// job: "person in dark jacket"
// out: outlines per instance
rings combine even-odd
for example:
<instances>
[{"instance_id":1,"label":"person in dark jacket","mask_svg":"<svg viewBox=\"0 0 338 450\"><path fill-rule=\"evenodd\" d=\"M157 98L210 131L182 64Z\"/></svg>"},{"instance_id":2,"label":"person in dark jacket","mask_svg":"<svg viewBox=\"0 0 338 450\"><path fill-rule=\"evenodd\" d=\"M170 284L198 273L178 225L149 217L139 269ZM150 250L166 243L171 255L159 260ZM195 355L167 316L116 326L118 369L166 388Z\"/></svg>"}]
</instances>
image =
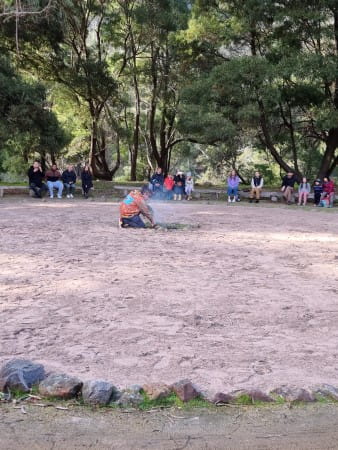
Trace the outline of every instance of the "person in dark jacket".
<instances>
[{"instance_id":1,"label":"person in dark jacket","mask_svg":"<svg viewBox=\"0 0 338 450\"><path fill-rule=\"evenodd\" d=\"M315 206L319 206L320 204L321 196L323 191L323 187L322 183L320 179L316 179L313 186L314 196L314 202Z\"/></svg>"},{"instance_id":2,"label":"person in dark jacket","mask_svg":"<svg viewBox=\"0 0 338 450\"><path fill-rule=\"evenodd\" d=\"M28 172L29 184L29 188L32 189L35 195L35 198L42 198L42 196L47 190L47 186L43 182L45 175L41 167L41 165L39 161L34 161L32 166L29 168Z\"/></svg>"},{"instance_id":3,"label":"person in dark jacket","mask_svg":"<svg viewBox=\"0 0 338 450\"><path fill-rule=\"evenodd\" d=\"M62 180L66 189L67 194L67 198L73 198L73 194L75 193L76 177L77 179L76 174L72 165L68 165L66 170L62 173Z\"/></svg>"},{"instance_id":4,"label":"person in dark jacket","mask_svg":"<svg viewBox=\"0 0 338 450\"><path fill-rule=\"evenodd\" d=\"M155 172L152 176L150 180L151 185L154 198L158 197L159 198L161 197L163 192L164 177L162 171L162 170L159 166Z\"/></svg>"},{"instance_id":5,"label":"person in dark jacket","mask_svg":"<svg viewBox=\"0 0 338 450\"><path fill-rule=\"evenodd\" d=\"M294 186L297 181L297 177L296 179L294 172L288 172L283 178L281 190L283 192L283 196L288 205L290 205L292 200L294 190Z\"/></svg>"},{"instance_id":6,"label":"person in dark jacket","mask_svg":"<svg viewBox=\"0 0 338 450\"><path fill-rule=\"evenodd\" d=\"M89 165L87 164L85 164L84 168L81 174L81 175L83 194L86 199L88 198L90 189L93 187L92 176Z\"/></svg>"},{"instance_id":7,"label":"person in dark jacket","mask_svg":"<svg viewBox=\"0 0 338 450\"><path fill-rule=\"evenodd\" d=\"M55 188L58 189L58 198L60 199L62 198L63 184L61 180L61 174L59 170L58 169L56 164L53 164L51 168L51 169L46 172L47 184L49 191L50 195L50 199L54 197L53 189Z\"/></svg>"},{"instance_id":8,"label":"person in dark jacket","mask_svg":"<svg viewBox=\"0 0 338 450\"><path fill-rule=\"evenodd\" d=\"M174 200L182 200L185 190L185 176L182 171L177 171L176 175L174 177Z\"/></svg>"}]
</instances>

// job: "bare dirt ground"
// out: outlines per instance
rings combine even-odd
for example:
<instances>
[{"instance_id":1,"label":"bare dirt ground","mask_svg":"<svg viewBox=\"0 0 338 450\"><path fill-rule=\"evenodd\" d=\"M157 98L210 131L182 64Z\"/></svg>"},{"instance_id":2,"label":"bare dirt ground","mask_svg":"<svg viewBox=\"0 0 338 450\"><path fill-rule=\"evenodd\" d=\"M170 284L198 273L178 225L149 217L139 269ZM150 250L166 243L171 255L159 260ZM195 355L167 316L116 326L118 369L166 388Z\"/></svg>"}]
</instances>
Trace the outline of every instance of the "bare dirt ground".
<instances>
[{"instance_id":1,"label":"bare dirt ground","mask_svg":"<svg viewBox=\"0 0 338 450\"><path fill-rule=\"evenodd\" d=\"M142 449L153 450L250 450L325 450L338 448L338 410L336 405L312 405L291 409L286 406L269 407L257 409L253 407L223 408L204 410L195 409L190 411L174 410L143 412L125 412L102 410L98 413L85 408L71 408L67 411L48 408L26 407L26 414L10 406L0 405L0 450L71 450L75 449L120 450L138 450Z\"/></svg>"},{"instance_id":2,"label":"bare dirt ground","mask_svg":"<svg viewBox=\"0 0 338 450\"><path fill-rule=\"evenodd\" d=\"M329 210L268 205L187 203L153 204L160 222L200 223L201 229L192 231L121 230L117 228L118 205L112 202L72 200L40 200L4 197L0 203L0 364L14 357L23 357L44 363L48 369L77 375L83 379L104 378L121 387L148 381L173 382L187 377L203 389L215 392L254 387L269 390L286 383L304 387L323 382L338 384L338 209Z\"/></svg>"}]
</instances>

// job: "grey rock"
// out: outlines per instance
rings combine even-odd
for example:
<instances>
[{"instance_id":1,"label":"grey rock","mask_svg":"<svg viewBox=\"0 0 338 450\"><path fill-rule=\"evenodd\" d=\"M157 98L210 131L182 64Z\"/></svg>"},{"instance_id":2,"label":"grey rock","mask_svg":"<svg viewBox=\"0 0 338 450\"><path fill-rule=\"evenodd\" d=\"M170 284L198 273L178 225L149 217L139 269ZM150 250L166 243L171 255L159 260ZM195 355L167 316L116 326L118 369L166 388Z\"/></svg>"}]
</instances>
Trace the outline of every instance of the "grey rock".
<instances>
[{"instance_id":1,"label":"grey rock","mask_svg":"<svg viewBox=\"0 0 338 450\"><path fill-rule=\"evenodd\" d=\"M330 398L334 400L338 401L338 388L328 384L323 384L314 389L314 394L321 395L319 396Z\"/></svg>"},{"instance_id":2,"label":"grey rock","mask_svg":"<svg viewBox=\"0 0 338 450\"><path fill-rule=\"evenodd\" d=\"M221 403L227 404L232 402L234 401L234 397L230 394L219 392L215 394L212 400L212 402L216 404Z\"/></svg>"},{"instance_id":3,"label":"grey rock","mask_svg":"<svg viewBox=\"0 0 338 450\"><path fill-rule=\"evenodd\" d=\"M199 393L193 384L188 380L182 380L178 382L177 382L172 385L172 389L176 394L183 402L187 402L199 396Z\"/></svg>"},{"instance_id":4,"label":"grey rock","mask_svg":"<svg viewBox=\"0 0 338 450\"><path fill-rule=\"evenodd\" d=\"M282 386L272 391L272 395L273 394L277 395L285 399L286 401L291 402L312 402L316 400L314 395L309 391L305 389L292 386Z\"/></svg>"},{"instance_id":5,"label":"grey rock","mask_svg":"<svg viewBox=\"0 0 338 450\"><path fill-rule=\"evenodd\" d=\"M123 390L119 398L115 403L120 406L125 407L132 406L136 406L140 405L143 401L143 397L140 393L136 393L128 392L128 390L124 391Z\"/></svg>"},{"instance_id":6,"label":"grey rock","mask_svg":"<svg viewBox=\"0 0 338 450\"><path fill-rule=\"evenodd\" d=\"M133 385L124 390L127 392L137 394L141 392L142 388L142 386L140 385Z\"/></svg>"},{"instance_id":7,"label":"grey rock","mask_svg":"<svg viewBox=\"0 0 338 450\"><path fill-rule=\"evenodd\" d=\"M10 361L1 368L0 373L0 391L4 391L6 389L18 389L24 392L29 392L31 387L44 379L46 375L43 365L41 364L34 363L28 360L20 359L15 359Z\"/></svg>"},{"instance_id":8,"label":"grey rock","mask_svg":"<svg viewBox=\"0 0 338 450\"><path fill-rule=\"evenodd\" d=\"M274 195L273 194L270 198L272 202L278 202L279 200L278 196Z\"/></svg>"},{"instance_id":9,"label":"grey rock","mask_svg":"<svg viewBox=\"0 0 338 450\"><path fill-rule=\"evenodd\" d=\"M68 399L77 396L81 390L83 383L78 379L74 377L69 376L65 374L51 374L44 380L40 383L39 388L40 395L54 397L65 399Z\"/></svg>"},{"instance_id":10,"label":"grey rock","mask_svg":"<svg viewBox=\"0 0 338 450\"><path fill-rule=\"evenodd\" d=\"M82 389L82 396L85 403L91 404L102 405L106 405L112 400L114 400L118 391L116 387L110 383L105 381L99 380L92 380L84 383Z\"/></svg>"}]
</instances>

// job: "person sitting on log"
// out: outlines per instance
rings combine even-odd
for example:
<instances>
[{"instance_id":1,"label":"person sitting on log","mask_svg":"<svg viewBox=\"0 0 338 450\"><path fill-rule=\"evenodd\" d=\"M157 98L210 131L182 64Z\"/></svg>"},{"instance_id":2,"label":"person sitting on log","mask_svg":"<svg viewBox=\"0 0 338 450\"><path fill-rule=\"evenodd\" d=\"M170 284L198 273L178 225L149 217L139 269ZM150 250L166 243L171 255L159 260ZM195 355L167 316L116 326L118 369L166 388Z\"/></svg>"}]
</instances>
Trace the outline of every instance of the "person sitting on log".
<instances>
[{"instance_id":1,"label":"person sitting on log","mask_svg":"<svg viewBox=\"0 0 338 450\"><path fill-rule=\"evenodd\" d=\"M32 166L29 168L28 172L29 184L29 188L33 191L35 195L33 196L36 198L42 198L42 195L47 191L47 187L43 182L45 175L41 167L41 166L40 162L36 160L37 161L34 161Z\"/></svg>"},{"instance_id":2,"label":"person sitting on log","mask_svg":"<svg viewBox=\"0 0 338 450\"><path fill-rule=\"evenodd\" d=\"M148 186L143 186L141 191L135 190L130 192L120 204L120 226L124 228L128 227L135 228L146 228L145 224L139 215L145 216L150 222L153 228L155 225L151 208L146 204L147 200L151 197L152 193Z\"/></svg>"},{"instance_id":3,"label":"person sitting on log","mask_svg":"<svg viewBox=\"0 0 338 450\"><path fill-rule=\"evenodd\" d=\"M154 197L159 198L159 199L162 197L164 180L164 176L160 167L158 167L155 172L152 176L150 180Z\"/></svg>"},{"instance_id":4,"label":"person sitting on log","mask_svg":"<svg viewBox=\"0 0 338 450\"><path fill-rule=\"evenodd\" d=\"M290 205L292 201L293 198L294 186L297 181L297 179L294 173L290 171L283 178L281 190L283 192L283 196L287 204Z\"/></svg>"}]
</instances>

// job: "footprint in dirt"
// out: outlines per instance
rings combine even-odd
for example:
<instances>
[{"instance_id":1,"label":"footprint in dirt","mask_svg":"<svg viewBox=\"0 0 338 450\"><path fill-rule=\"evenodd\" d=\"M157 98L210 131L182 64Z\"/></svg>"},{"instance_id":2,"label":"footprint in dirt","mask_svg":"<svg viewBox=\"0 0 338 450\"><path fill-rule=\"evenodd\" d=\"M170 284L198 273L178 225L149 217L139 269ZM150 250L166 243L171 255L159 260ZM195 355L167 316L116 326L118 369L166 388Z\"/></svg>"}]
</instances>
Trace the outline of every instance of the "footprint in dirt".
<instances>
[{"instance_id":1,"label":"footprint in dirt","mask_svg":"<svg viewBox=\"0 0 338 450\"><path fill-rule=\"evenodd\" d=\"M264 375L272 372L272 370L270 366L267 362L266 360L259 360L252 363L251 368L253 371L254 372L259 375Z\"/></svg>"}]
</instances>

